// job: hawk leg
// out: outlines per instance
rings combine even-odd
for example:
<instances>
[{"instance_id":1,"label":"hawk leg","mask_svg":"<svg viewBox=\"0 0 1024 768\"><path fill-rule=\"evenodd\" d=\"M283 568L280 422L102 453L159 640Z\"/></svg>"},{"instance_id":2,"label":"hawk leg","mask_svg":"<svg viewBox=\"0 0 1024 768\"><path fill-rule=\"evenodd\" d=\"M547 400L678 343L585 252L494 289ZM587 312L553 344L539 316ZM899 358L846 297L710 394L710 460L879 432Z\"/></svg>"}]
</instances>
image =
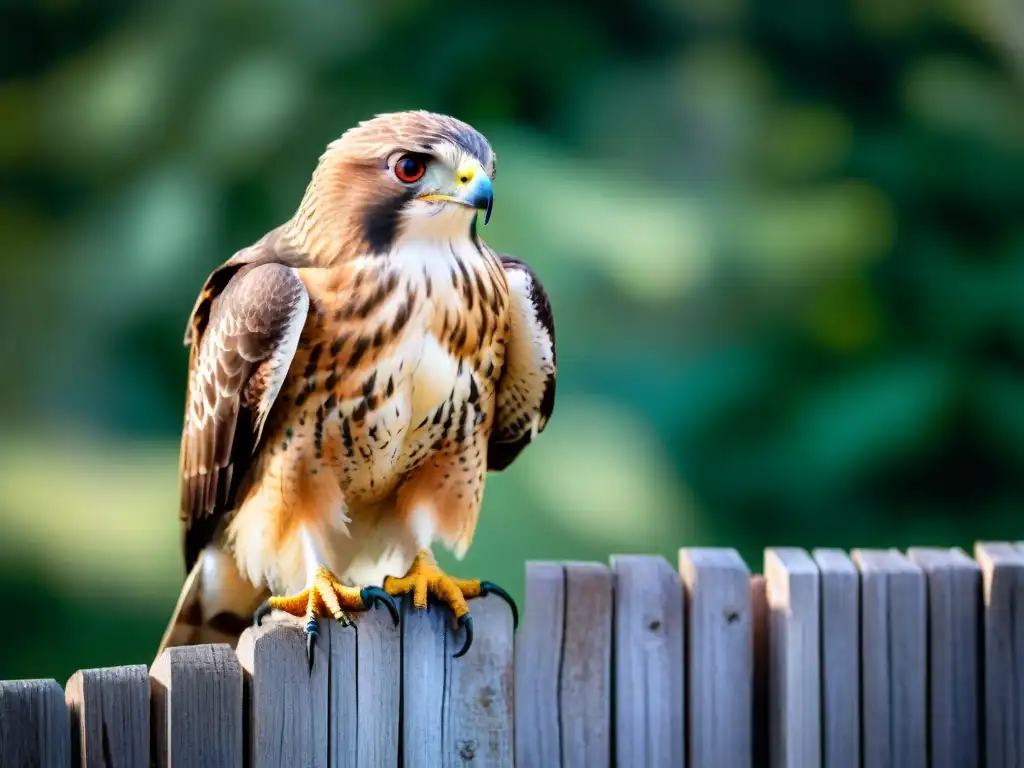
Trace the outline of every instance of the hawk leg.
<instances>
[{"instance_id":1,"label":"hawk leg","mask_svg":"<svg viewBox=\"0 0 1024 768\"><path fill-rule=\"evenodd\" d=\"M466 634L463 646L453 657L462 657L469 649L473 641L473 624L467 600L494 593L505 600L511 608L514 627L518 626L518 609L513 599L505 590L491 582L465 579L456 579L442 572L429 549L421 549L415 558L407 574L403 577L386 576L383 583L384 591L394 597L412 594L414 608L426 609L429 595L446 605L452 610L457 628L464 627Z\"/></svg>"},{"instance_id":2,"label":"hawk leg","mask_svg":"<svg viewBox=\"0 0 1024 768\"><path fill-rule=\"evenodd\" d=\"M319 633L318 617L330 615L344 626L351 625L347 613L368 610L380 603L386 607L397 626L399 619L398 609L391 595L376 586L359 588L342 585L325 566L319 565L311 585L301 592L292 596L272 596L257 609L254 619L257 627L263 619L274 610L282 611L297 618L306 618L307 654L310 670L313 664L315 639Z\"/></svg>"}]
</instances>

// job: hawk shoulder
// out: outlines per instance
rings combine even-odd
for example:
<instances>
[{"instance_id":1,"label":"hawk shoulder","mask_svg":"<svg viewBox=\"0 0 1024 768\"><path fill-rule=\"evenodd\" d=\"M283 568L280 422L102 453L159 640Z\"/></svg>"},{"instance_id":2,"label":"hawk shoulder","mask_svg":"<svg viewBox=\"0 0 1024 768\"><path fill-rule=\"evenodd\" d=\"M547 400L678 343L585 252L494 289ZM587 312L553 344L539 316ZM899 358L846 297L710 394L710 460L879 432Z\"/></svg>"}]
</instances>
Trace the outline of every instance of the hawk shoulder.
<instances>
[{"instance_id":1,"label":"hawk shoulder","mask_svg":"<svg viewBox=\"0 0 1024 768\"><path fill-rule=\"evenodd\" d=\"M190 347L186 401L180 459L182 537L187 571L191 570L203 548L213 539L226 513L233 508L259 445L262 429L292 363L310 305L308 292L295 267L295 259L275 248L271 236L244 250L210 274L191 316L185 341Z\"/></svg>"},{"instance_id":2,"label":"hawk shoulder","mask_svg":"<svg viewBox=\"0 0 1024 768\"><path fill-rule=\"evenodd\" d=\"M497 403L494 423L488 446L488 470L501 471L511 464L523 450L546 426L554 407L557 369L554 320L548 295L535 271L522 260L502 253L500 257L509 287L510 328L506 348L504 366L497 387Z\"/></svg>"}]
</instances>

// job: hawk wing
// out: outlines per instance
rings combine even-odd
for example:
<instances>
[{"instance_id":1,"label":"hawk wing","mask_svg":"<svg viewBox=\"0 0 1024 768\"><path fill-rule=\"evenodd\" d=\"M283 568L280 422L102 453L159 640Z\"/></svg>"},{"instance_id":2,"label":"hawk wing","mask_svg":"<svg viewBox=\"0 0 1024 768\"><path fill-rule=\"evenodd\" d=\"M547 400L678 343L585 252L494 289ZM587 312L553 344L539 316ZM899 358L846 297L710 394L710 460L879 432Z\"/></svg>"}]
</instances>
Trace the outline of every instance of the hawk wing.
<instances>
[{"instance_id":1,"label":"hawk wing","mask_svg":"<svg viewBox=\"0 0 1024 768\"><path fill-rule=\"evenodd\" d=\"M185 339L191 345L184 423L180 454L182 531L186 571L190 571L204 548L211 542L227 511L232 510L260 442L261 431L291 365L309 309L309 294L298 274L284 254L276 252L274 239L267 238L239 254L210 275L196 304Z\"/></svg>"},{"instance_id":2,"label":"hawk wing","mask_svg":"<svg viewBox=\"0 0 1024 768\"><path fill-rule=\"evenodd\" d=\"M504 367L498 384L495 420L488 446L488 470L501 471L511 464L528 444L544 429L553 410L556 385L556 358L554 322L549 299L537 275L525 262L507 255L500 255L510 289L510 331L506 349Z\"/></svg>"}]
</instances>

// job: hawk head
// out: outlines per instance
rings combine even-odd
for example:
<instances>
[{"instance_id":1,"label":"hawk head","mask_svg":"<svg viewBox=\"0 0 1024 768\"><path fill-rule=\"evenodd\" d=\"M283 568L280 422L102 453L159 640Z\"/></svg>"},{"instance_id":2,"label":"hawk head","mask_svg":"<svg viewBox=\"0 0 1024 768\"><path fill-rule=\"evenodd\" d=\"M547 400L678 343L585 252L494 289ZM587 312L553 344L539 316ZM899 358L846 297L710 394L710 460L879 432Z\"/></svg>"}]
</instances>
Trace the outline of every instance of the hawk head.
<instances>
[{"instance_id":1,"label":"hawk head","mask_svg":"<svg viewBox=\"0 0 1024 768\"><path fill-rule=\"evenodd\" d=\"M495 172L495 156L487 140L470 125L449 116L422 111L382 114L360 123L329 144L320 161L294 220L325 246L328 242L337 255L388 252L398 239L468 236L474 227L477 211L485 211L484 224L489 220L493 202L492 183Z\"/></svg>"}]
</instances>

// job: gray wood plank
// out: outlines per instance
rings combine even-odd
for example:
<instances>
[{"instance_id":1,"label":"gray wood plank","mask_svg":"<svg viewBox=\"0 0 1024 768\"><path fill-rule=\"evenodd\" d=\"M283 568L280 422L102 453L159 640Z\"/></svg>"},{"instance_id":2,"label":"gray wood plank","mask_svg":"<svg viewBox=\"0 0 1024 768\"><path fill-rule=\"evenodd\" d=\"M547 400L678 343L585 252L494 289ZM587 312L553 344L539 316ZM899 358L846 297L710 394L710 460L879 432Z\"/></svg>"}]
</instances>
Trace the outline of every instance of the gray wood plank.
<instances>
[{"instance_id":1,"label":"gray wood plank","mask_svg":"<svg viewBox=\"0 0 1024 768\"><path fill-rule=\"evenodd\" d=\"M764 555L764 571L767 581L767 594L770 611L770 701L769 712L771 765L775 768L818 765L821 757L820 674L820 597L818 568L810 555L801 548L767 548Z\"/></svg>"},{"instance_id":2,"label":"gray wood plank","mask_svg":"<svg viewBox=\"0 0 1024 768\"><path fill-rule=\"evenodd\" d=\"M182 768L229 768L242 766L244 753L243 730L243 672L235 653L227 643L168 648L153 664L150 670L152 723L155 765Z\"/></svg>"},{"instance_id":3,"label":"gray wood plank","mask_svg":"<svg viewBox=\"0 0 1024 768\"><path fill-rule=\"evenodd\" d=\"M770 761L769 707L770 703L770 610L768 604L766 578L761 574L753 574L750 580L753 651L753 688L752 765L756 768L768 768Z\"/></svg>"},{"instance_id":4,"label":"gray wood plank","mask_svg":"<svg viewBox=\"0 0 1024 768\"><path fill-rule=\"evenodd\" d=\"M499 596L493 595L469 601L474 625L474 642L466 655L452 660L449 666L450 676L446 686L442 766L464 766L501 768L513 765L514 661L512 616L510 608ZM459 646L452 643L463 638L449 634L448 653L454 653Z\"/></svg>"},{"instance_id":5,"label":"gray wood plank","mask_svg":"<svg viewBox=\"0 0 1024 768\"><path fill-rule=\"evenodd\" d=\"M1024 600L1024 553L1013 544L983 542L976 545L975 556L982 570L984 609L984 657L985 673L984 692L985 747L986 765L995 768L1024 766L1024 672Z\"/></svg>"},{"instance_id":6,"label":"gray wood plank","mask_svg":"<svg viewBox=\"0 0 1024 768\"><path fill-rule=\"evenodd\" d=\"M927 579L929 624L929 672L930 744L932 768L976 768L980 766L981 748L980 631L981 573L979 565L960 549L910 548L908 555L925 573Z\"/></svg>"},{"instance_id":7,"label":"gray wood plank","mask_svg":"<svg viewBox=\"0 0 1024 768\"><path fill-rule=\"evenodd\" d=\"M447 637L452 619L449 611L432 605L426 610L416 609L409 599L403 599L401 612L402 658L401 670L402 702L401 724L402 728L402 764L408 768L436 768L443 763L442 728L445 705L445 683L448 676L447 668L456 649L448 647Z\"/></svg>"},{"instance_id":8,"label":"gray wood plank","mask_svg":"<svg viewBox=\"0 0 1024 768\"><path fill-rule=\"evenodd\" d=\"M526 567L524 614L515 642L515 743L516 765L520 768L544 768L561 765L561 751L559 708L559 689L565 606L565 569L561 563L528 561Z\"/></svg>"},{"instance_id":9,"label":"gray wood plank","mask_svg":"<svg viewBox=\"0 0 1024 768\"><path fill-rule=\"evenodd\" d=\"M693 766L727 766L741 768L751 765L752 747L751 713L752 709L752 669L753 661L750 580L750 571L736 550L720 548L683 548L679 555L679 569L685 583L687 599L688 654L687 663L690 673L688 697L689 764Z\"/></svg>"},{"instance_id":10,"label":"gray wood plank","mask_svg":"<svg viewBox=\"0 0 1024 768\"><path fill-rule=\"evenodd\" d=\"M0 681L0 766L38 766L42 768L68 768L71 758L71 745L69 719L63 690L55 680L43 679L39 680Z\"/></svg>"},{"instance_id":11,"label":"gray wood plank","mask_svg":"<svg viewBox=\"0 0 1024 768\"><path fill-rule=\"evenodd\" d=\"M613 582L611 570L605 564L570 562L565 564L565 620L563 640L563 658L560 674L560 698L561 762L563 767L601 768L611 763L611 693L612 605Z\"/></svg>"},{"instance_id":12,"label":"gray wood plank","mask_svg":"<svg viewBox=\"0 0 1024 768\"><path fill-rule=\"evenodd\" d=\"M613 556L610 561L615 574L614 609L616 765L620 768L685 765L684 714L685 691L684 656L684 598L682 584L678 574L662 556Z\"/></svg>"},{"instance_id":13,"label":"gray wood plank","mask_svg":"<svg viewBox=\"0 0 1024 768\"><path fill-rule=\"evenodd\" d=\"M357 697L357 644L358 630L342 627L336 622L332 622L330 628L329 650L330 656L328 702L328 765L332 768L356 768L360 765L359 756L359 723ZM376 674L388 680L400 678L400 669L397 665L394 669L377 670ZM363 627L363 634L369 634L371 630ZM398 712L394 716L397 728ZM387 765L397 765L397 759ZM372 732L365 738L373 738ZM388 689L389 684L385 683L384 689Z\"/></svg>"},{"instance_id":14,"label":"gray wood plank","mask_svg":"<svg viewBox=\"0 0 1024 768\"><path fill-rule=\"evenodd\" d=\"M812 553L819 570L821 607L822 768L859 768L861 763L860 690L860 587L858 571L846 553L837 549L816 549Z\"/></svg>"},{"instance_id":15,"label":"gray wood plank","mask_svg":"<svg viewBox=\"0 0 1024 768\"><path fill-rule=\"evenodd\" d=\"M357 727L357 765L362 766L397 766L399 758L402 670L402 637L400 627L396 627L388 611L379 606L370 611L357 614L353 618L357 630L348 632L355 635L356 662L355 667ZM345 632L340 628L332 636L332 643ZM337 709L332 705L332 718ZM435 608L435 612L444 613Z\"/></svg>"},{"instance_id":16,"label":"gray wood plank","mask_svg":"<svg viewBox=\"0 0 1024 768\"><path fill-rule=\"evenodd\" d=\"M927 626L925 578L923 572L903 555L893 550L859 549L852 554L861 574L862 604L862 669L863 757L865 765L881 768L924 768L927 762Z\"/></svg>"},{"instance_id":17,"label":"gray wood plank","mask_svg":"<svg viewBox=\"0 0 1024 768\"><path fill-rule=\"evenodd\" d=\"M150 689L147 666L143 665L80 670L71 677L65 687L65 700L71 716L73 752L77 755L83 768L132 768L149 764L150 737Z\"/></svg>"},{"instance_id":18,"label":"gray wood plank","mask_svg":"<svg viewBox=\"0 0 1024 768\"><path fill-rule=\"evenodd\" d=\"M248 764L256 768L285 765L326 766L328 753L327 719L330 633L325 626L316 644L313 669L309 670L305 634L301 625L291 618L275 621L265 620L262 626L246 629L240 637L236 652L245 676L246 703L249 722L247 752ZM335 622L325 619L320 624L326 625Z\"/></svg>"}]
</instances>

